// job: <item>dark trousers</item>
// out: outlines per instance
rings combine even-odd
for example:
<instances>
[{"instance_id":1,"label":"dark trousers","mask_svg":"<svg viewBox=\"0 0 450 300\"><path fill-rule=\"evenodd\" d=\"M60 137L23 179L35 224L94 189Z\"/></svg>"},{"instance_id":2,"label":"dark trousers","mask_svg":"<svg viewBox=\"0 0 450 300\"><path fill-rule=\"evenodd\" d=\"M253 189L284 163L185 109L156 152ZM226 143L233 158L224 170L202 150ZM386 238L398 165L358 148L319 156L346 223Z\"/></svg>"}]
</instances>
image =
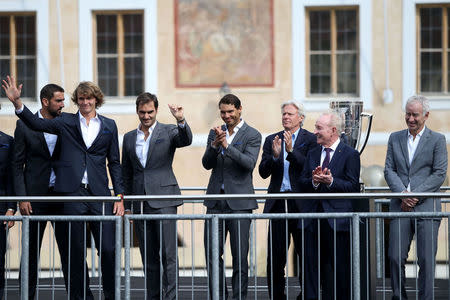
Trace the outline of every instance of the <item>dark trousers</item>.
<instances>
[{"instance_id":1,"label":"dark trousers","mask_svg":"<svg viewBox=\"0 0 450 300\"><path fill-rule=\"evenodd\" d=\"M298 223L298 219L269 219L267 255L267 281L269 296L272 299L286 299L285 290L285 272L284 272L287 260L287 254L290 244L290 237L292 236L296 253L301 257L302 253L301 246L301 241L299 232L297 228ZM286 213L285 200L278 200L272 209L271 213ZM287 203L288 212L297 211L294 201L288 200ZM300 267L299 274L299 280L300 276Z\"/></svg>"},{"instance_id":2,"label":"dark trousers","mask_svg":"<svg viewBox=\"0 0 450 300\"><path fill-rule=\"evenodd\" d=\"M47 225L47 221L35 221L30 222L29 235L29 260L28 264L29 272L29 283L28 281L29 289L29 299L34 299L36 293L36 289L38 269L38 264L40 257L40 251L42 243L42 239ZM54 232L60 255L62 268L67 291L68 265L68 255L67 251L68 245L68 230L66 222L51 222ZM30 204L32 205L33 215L45 215L56 216L63 215L63 203L53 202L46 203L38 202ZM56 195L53 192L49 191L48 195L52 196ZM19 284L20 280L20 272L19 275Z\"/></svg>"},{"instance_id":3,"label":"dark trousers","mask_svg":"<svg viewBox=\"0 0 450 300\"><path fill-rule=\"evenodd\" d=\"M136 219L135 224L136 233L139 241L139 246L143 264L145 267L147 295L147 299L160 299L162 293L162 299L176 299L177 292L178 276L177 243L176 220L150 220L144 221ZM177 214L177 207L171 207L155 209L150 207L147 202L143 202L143 214ZM161 262L163 270L162 283L161 280Z\"/></svg>"},{"instance_id":4,"label":"dark trousers","mask_svg":"<svg viewBox=\"0 0 450 300\"><path fill-rule=\"evenodd\" d=\"M70 245L69 249L70 253L70 299L94 299L91 291L89 287L89 277L85 258L86 244L86 234L84 222L70 222ZM88 222L92 234L94 238L97 253L101 255L101 265L103 290L105 299L115 299L115 226L114 222ZM113 203L81 202L66 202L64 205L64 211L66 215L112 215ZM77 193L69 194L65 194L68 196L93 196L90 190L81 187Z\"/></svg>"},{"instance_id":5,"label":"dark trousers","mask_svg":"<svg viewBox=\"0 0 450 300\"><path fill-rule=\"evenodd\" d=\"M230 243L232 258L232 265L233 269L232 282L233 295L232 299L246 299L247 295L248 279L248 262L249 240L249 232L251 221L250 219L229 219L225 220L219 220L219 261L219 287L220 299L228 299L228 294L227 287L224 276L224 263L223 259L224 245L226 238L228 232L230 235ZM211 243L212 239L211 222L205 221L204 243L208 272L212 271L212 264L216 260L211 258L212 254L212 250ZM216 206L207 209L207 214L232 214L251 213L251 210L232 210L228 205L226 201L217 201ZM211 299L212 285L213 283L211 274L210 272L208 278L209 282L209 288Z\"/></svg>"},{"instance_id":6,"label":"dark trousers","mask_svg":"<svg viewBox=\"0 0 450 300\"><path fill-rule=\"evenodd\" d=\"M320 232L316 219L304 230L306 239L305 246L305 277L308 281L305 285L305 299L318 299L318 274L320 267L320 281L322 288L322 299L327 300L335 299L338 300L346 300L350 299L351 282L350 277L351 272L350 255L350 231L335 231L330 225L327 219L320 219ZM320 249L317 247L320 241Z\"/></svg>"}]
</instances>

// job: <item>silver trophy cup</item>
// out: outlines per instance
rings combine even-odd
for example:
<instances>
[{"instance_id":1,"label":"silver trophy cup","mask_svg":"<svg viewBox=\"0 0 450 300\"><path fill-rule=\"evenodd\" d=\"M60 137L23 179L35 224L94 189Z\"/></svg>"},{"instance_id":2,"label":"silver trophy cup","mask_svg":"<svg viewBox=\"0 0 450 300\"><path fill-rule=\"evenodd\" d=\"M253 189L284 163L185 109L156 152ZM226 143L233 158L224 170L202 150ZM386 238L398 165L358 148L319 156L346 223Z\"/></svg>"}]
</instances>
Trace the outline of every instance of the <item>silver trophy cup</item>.
<instances>
[{"instance_id":1,"label":"silver trophy cup","mask_svg":"<svg viewBox=\"0 0 450 300\"><path fill-rule=\"evenodd\" d=\"M355 100L331 100L330 103L330 109L334 110L341 114L344 122L344 126L343 131L341 135L341 139L349 145L360 152L361 155L367 143L371 129L373 115L368 113L363 112L363 101ZM367 126L365 131L362 136L362 119L367 117Z\"/></svg>"}]
</instances>

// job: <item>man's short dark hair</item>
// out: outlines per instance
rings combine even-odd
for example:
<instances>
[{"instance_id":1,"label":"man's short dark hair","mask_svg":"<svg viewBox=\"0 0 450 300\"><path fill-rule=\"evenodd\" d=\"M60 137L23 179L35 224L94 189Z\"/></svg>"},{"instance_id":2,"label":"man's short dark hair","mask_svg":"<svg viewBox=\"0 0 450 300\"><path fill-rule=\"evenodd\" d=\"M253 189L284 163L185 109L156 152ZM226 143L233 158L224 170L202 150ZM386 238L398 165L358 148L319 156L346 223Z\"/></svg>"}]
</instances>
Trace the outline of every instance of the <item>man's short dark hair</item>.
<instances>
[{"instance_id":1,"label":"man's short dark hair","mask_svg":"<svg viewBox=\"0 0 450 300\"><path fill-rule=\"evenodd\" d=\"M155 110L159 109L158 108L158 100L156 95L146 92L139 94L136 100L136 110L138 110L139 106L142 105L152 102L154 103Z\"/></svg>"},{"instance_id":2,"label":"man's short dark hair","mask_svg":"<svg viewBox=\"0 0 450 300\"><path fill-rule=\"evenodd\" d=\"M225 94L227 95L223 96L219 102L219 108L221 104L233 105L236 109L242 108L241 107L241 102L239 98L233 94Z\"/></svg>"},{"instance_id":3,"label":"man's short dark hair","mask_svg":"<svg viewBox=\"0 0 450 300\"><path fill-rule=\"evenodd\" d=\"M98 108L101 107L104 103L104 95L99 86L92 82L88 81L84 81L79 83L79 84L73 93L71 98L74 103L78 106L78 96L84 96L89 98L92 97L96 98L96 106L94 107Z\"/></svg>"},{"instance_id":4,"label":"man's short dark hair","mask_svg":"<svg viewBox=\"0 0 450 300\"><path fill-rule=\"evenodd\" d=\"M56 92L60 92L64 93L64 89L58 85L54 84L47 84L41 89L40 94L40 102L41 100L41 103L44 98L49 100L54 97L54 93Z\"/></svg>"}]
</instances>

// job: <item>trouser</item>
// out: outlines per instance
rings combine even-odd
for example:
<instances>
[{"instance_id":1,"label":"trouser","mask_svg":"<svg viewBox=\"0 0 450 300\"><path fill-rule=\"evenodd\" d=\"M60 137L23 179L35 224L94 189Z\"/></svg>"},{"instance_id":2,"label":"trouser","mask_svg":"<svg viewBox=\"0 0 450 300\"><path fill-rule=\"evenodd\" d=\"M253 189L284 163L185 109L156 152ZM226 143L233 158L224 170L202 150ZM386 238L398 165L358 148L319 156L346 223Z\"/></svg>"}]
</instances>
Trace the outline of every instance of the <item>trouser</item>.
<instances>
[{"instance_id":1,"label":"trouser","mask_svg":"<svg viewBox=\"0 0 450 300\"><path fill-rule=\"evenodd\" d=\"M229 219L225 220L219 220L219 227L218 231L219 243L219 287L220 299L227 299L228 293L224 275L224 263L223 259L224 245L226 238L228 232L230 235L230 243L232 258L233 275L232 276L232 286L233 294L232 299L240 299L245 300L247 296L248 278L248 262L249 240L249 232L251 221L250 219ZM204 241L205 251L208 268L209 291L211 296L213 282L211 274L212 268L212 264L216 261L212 258L212 249L211 244L212 238L211 223L208 219L205 224ZM207 209L207 214L244 214L251 213L251 210L232 210L228 205L226 201L218 201L215 207Z\"/></svg>"},{"instance_id":2,"label":"trouser","mask_svg":"<svg viewBox=\"0 0 450 300\"><path fill-rule=\"evenodd\" d=\"M177 242L176 220L135 220L135 226L136 232L139 242L139 246L146 277L147 299L160 299L162 293L162 299L176 299L177 295L178 275ZM143 202L143 214L177 214L177 207L169 207L156 209L149 206L147 202ZM160 279L161 275L161 262L163 270L162 283Z\"/></svg>"},{"instance_id":3,"label":"trouser","mask_svg":"<svg viewBox=\"0 0 450 300\"><path fill-rule=\"evenodd\" d=\"M297 229L298 219L269 219L268 235L267 240L268 243L267 248L267 281L269 296L272 299L286 299L285 290L285 272L284 272L287 260L287 254L290 244L290 237L292 236L296 253L301 257L302 253L301 246L301 236L299 230ZM272 209L270 213L286 213L285 202L285 200L278 200ZM296 204L292 201L288 200L287 202L288 212L296 211ZM302 269L300 266L299 275L300 280L300 270Z\"/></svg>"},{"instance_id":4,"label":"trouser","mask_svg":"<svg viewBox=\"0 0 450 300\"><path fill-rule=\"evenodd\" d=\"M432 219L420 219L399 218L391 220L390 224L389 247L388 253L390 261L391 283L393 291L393 295L392 299L407 299L405 284L405 265L413 236L416 234L416 242L419 271L418 285L419 291L419 299L423 300L434 299L435 258L437 250L437 238L440 222L440 220Z\"/></svg>"},{"instance_id":5,"label":"trouser","mask_svg":"<svg viewBox=\"0 0 450 300\"><path fill-rule=\"evenodd\" d=\"M70 222L70 245L69 249L70 253L70 299L94 299L89 286L89 276L85 258L86 244L86 234L84 222ZM103 222L88 222L94 239L97 252L100 256L101 260L101 269L103 289L105 299L109 300L115 299L115 225L113 221ZM64 205L64 211L66 215L112 215L113 203L81 202L66 202ZM92 192L88 189L81 187L77 192L69 196L79 195L77 196L93 196Z\"/></svg>"}]
</instances>

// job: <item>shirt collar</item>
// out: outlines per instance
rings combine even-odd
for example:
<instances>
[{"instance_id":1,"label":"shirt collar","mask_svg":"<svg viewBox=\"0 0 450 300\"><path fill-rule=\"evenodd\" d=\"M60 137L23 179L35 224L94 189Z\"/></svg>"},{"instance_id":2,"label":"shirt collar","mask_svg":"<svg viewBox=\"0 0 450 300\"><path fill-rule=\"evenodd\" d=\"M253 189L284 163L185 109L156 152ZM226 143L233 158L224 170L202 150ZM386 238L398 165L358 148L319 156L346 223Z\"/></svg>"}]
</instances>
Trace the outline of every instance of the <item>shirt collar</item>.
<instances>
[{"instance_id":1,"label":"shirt collar","mask_svg":"<svg viewBox=\"0 0 450 300\"><path fill-rule=\"evenodd\" d=\"M335 152L340 142L340 138L339 138L328 148L332 149L333 152ZM322 146L322 151L325 151L323 150L327 147Z\"/></svg>"},{"instance_id":2,"label":"shirt collar","mask_svg":"<svg viewBox=\"0 0 450 300\"><path fill-rule=\"evenodd\" d=\"M243 126L244 122L245 121L241 118L239 123L235 126L233 130L235 134L242 126ZM228 133L228 128L225 124L226 129L227 127L227 131Z\"/></svg>"},{"instance_id":3,"label":"shirt collar","mask_svg":"<svg viewBox=\"0 0 450 300\"><path fill-rule=\"evenodd\" d=\"M154 129L156 127L157 121L155 121L153 125L149 128L149 129L150 134ZM141 124L139 124L137 128L137 133L140 134L144 134L144 133L141 129Z\"/></svg>"},{"instance_id":4,"label":"shirt collar","mask_svg":"<svg viewBox=\"0 0 450 300\"><path fill-rule=\"evenodd\" d=\"M82 121L86 122L86 119L78 110L79 120ZM95 117L91 118L91 120L100 121L99 117L100 116L96 113Z\"/></svg>"},{"instance_id":5,"label":"shirt collar","mask_svg":"<svg viewBox=\"0 0 450 300\"><path fill-rule=\"evenodd\" d=\"M422 130L415 136L420 138L423 134L425 130L426 126L424 126ZM408 134L408 138L410 138L414 136L409 132L411 131L407 130Z\"/></svg>"}]
</instances>

